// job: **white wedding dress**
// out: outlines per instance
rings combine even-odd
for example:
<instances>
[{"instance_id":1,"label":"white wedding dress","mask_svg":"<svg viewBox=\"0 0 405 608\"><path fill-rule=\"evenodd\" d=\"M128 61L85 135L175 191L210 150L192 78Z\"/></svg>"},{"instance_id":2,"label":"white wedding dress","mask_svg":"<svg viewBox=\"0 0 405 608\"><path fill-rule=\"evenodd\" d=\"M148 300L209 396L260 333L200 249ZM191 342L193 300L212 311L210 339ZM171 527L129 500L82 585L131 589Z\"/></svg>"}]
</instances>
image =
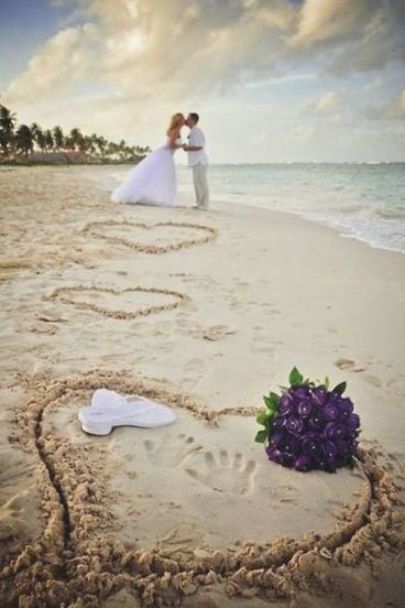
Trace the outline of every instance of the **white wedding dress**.
<instances>
[{"instance_id":1,"label":"white wedding dress","mask_svg":"<svg viewBox=\"0 0 405 608\"><path fill-rule=\"evenodd\" d=\"M162 146L155 150L133 168L129 173L123 183L114 190L111 197L111 201L115 203L125 203L154 205L165 206L173 206L175 203L177 190L176 175L174 160L174 155L175 149L169 147L168 142L166 145ZM176 145L181 145L182 139L176 139Z\"/></svg>"}]
</instances>

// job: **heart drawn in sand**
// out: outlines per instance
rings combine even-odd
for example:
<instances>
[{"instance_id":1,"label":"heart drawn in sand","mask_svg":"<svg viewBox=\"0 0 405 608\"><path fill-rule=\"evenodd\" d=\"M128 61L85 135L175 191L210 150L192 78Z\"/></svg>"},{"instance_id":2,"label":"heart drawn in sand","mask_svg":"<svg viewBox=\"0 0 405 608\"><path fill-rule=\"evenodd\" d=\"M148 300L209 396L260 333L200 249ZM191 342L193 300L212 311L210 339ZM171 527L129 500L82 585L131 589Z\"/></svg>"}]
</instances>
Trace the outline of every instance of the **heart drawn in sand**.
<instances>
[{"instance_id":1,"label":"heart drawn in sand","mask_svg":"<svg viewBox=\"0 0 405 608\"><path fill-rule=\"evenodd\" d=\"M191 488L197 488L201 511L215 506L215 498L224 512L217 511L217 520L238 520L238 504L248 509L251 504L258 464L241 453L204 445L203 436L195 438L186 431L175 436L176 441L171 443L168 435L138 430L124 459L119 451L125 429L108 438L90 440L77 432L77 411L95 389L106 386L123 394L140 394L191 414L197 424L213 422L213 416L196 400L171 388L167 383L129 377L123 372L94 371L82 375L58 379L43 376L20 378L26 386L27 400L17 414L18 429L11 440L33 454L37 461L37 483L42 495L43 533L39 539L34 538L10 557L9 563L0 568L0 593L6 607L14 605L17 597L21 606L95 606L122 588L140 598L143 606L178 605L179 598L193 594L206 586L225 583L227 593L247 599L259 594L269 599L291 599L300 590L308 591L322 581L317 590L337 589L336 570L342 567L346 587L354 584L346 569L381 552L381 547L396 546L395 523L398 492L389 470L377 462L377 449L361 450L357 471L362 481L360 494L329 531L321 533L307 533L302 538L266 540L266 529L261 540L215 550L201 546L200 531L192 521L184 522L175 501L167 502L167 517L184 525L182 530L171 529L151 548L137 542L147 510L155 526L167 524L160 510L166 494L176 496L174 485L188 480ZM214 419L217 423L226 415L252 415L257 409L234 407L217 413ZM119 515L125 492L129 492L130 506L127 512L126 528L121 530ZM266 478L279 474L297 479L301 476L267 463ZM116 491L113 484L115 475L124 468L127 460L128 483ZM340 474L333 477L338 494ZM307 476L304 483L312 483L317 476ZM149 461L148 467L142 467L142 457ZM188 525L191 537L184 537ZM187 430L193 425L187 419Z\"/></svg>"},{"instance_id":2,"label":"heart drawn in sand","mask_svg":"<svg viewBox=\"0 0 405 608\"><path fill-rule=\"evenodd\" d=\"M181 222L158 222L147 224L140 222L107 220L87 223L82 232L101 238L113 244L118 244L123 245L140 252L151 254L161 254L207 243L214 240L217 235L216 229L212 227L195 223ZM128 238L131 234L131 228L149 232L155 237L160 232L167 232L161 245L155 242L145 242L134 239ZM125 234L114 235L108 232L108 228L125 228Z\"/></svg>"},{"instance_id":3,"label":"heart drawn in sand","mask_svg":"<svg viewBox=\"0 0 405 608\"><path fill-rule=\"evenodd\" d=\"M111 288L93 286L89 287L77 285L75 286L57 288L49 296L45 296L44 300L73 305L79 309L92 311L108 317L119 319L133 319L164 311L175 309L189 299L186 295L176 291L164 289L140 287L138 286L119 290ZM120 300L127 310L113 309L114 300Z\"/></svg>"}]
</instances>

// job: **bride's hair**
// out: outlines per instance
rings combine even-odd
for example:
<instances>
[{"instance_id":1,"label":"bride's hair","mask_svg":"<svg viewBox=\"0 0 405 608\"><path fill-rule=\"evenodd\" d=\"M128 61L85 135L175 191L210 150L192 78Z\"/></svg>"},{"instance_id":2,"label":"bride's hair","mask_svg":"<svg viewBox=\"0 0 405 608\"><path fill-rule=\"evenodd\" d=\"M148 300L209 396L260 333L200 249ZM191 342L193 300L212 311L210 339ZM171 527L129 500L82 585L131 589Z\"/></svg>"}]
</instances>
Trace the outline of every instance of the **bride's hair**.
<instances>
[{"instance_id":1,"label":"bride's hair","mask_svg":"<svg viewBox=\"0 0 405 608\"><path fill-rule=\"evenodd\" d=\"M181 113L175 113L171 118L171 120L169 126L167 130L167 136L170 138L177 137L179 136L181 127L184 125L185 121L184 115Z\"/></svg>"}]
</instances>

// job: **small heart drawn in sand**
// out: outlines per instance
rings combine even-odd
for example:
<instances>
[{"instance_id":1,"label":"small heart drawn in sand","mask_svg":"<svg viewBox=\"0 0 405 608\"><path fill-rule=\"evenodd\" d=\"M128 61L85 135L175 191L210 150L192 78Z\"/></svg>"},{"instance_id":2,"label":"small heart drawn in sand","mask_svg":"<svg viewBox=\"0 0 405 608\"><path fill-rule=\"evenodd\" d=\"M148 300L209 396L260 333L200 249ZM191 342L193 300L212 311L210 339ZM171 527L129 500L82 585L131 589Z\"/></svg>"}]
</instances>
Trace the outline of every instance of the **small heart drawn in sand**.
<instances>
[{"instance_id":1,"label":"small heart drawn in sand","mask_svg":"<svg viewBox=\"0 0 405 608\"><path fill-rule=\"evenodd\" d=\"M174 309L188 299L186 295L176 291L164 289L140 287L134 287L118 290L106 287L86 286L77 285L75 286L57 288L50 295L45 297L46 300L72 305L80 309L95 312L107 317L118 319L131 319L147 316L151 314ZM115 304L122 308L114 308Z\"/></svg>"},{"instance_id":2,"label":"small heart drawn in sand","mask_svg":"<svg viewBox=\"0 0 405 608\"><path fill-rule=\"evenodd\" d=\"M151 254L161 254L207 243L214 240L217 235L216 229L212 227L195 223L181 222L159 222L148 224L138 222L107 220L91 222L86 225L82 232L101 238L113 244L120 244L140 252ZM133 232L138 232L138 237L131 238L131 228ZM153 234L154 242L150 242L148 233ZM155 243L160 241L160 245Z\"/></svg>"}]
</instances>

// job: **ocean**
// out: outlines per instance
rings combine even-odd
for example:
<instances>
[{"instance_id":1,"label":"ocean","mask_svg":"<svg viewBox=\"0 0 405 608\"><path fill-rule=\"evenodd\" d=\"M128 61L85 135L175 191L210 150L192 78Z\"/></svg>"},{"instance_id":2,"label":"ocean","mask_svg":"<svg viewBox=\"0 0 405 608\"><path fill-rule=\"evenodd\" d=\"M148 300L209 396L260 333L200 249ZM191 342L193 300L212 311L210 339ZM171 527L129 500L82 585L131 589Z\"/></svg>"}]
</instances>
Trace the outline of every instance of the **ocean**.
<instances>
[{"instance_id":1,"label":"ocean","mask_svg":"<svg viewBox=\"0 0 405 608\"><path fill-rule=\"evenodd\" d=\"M303 217L335 228L342 236L355 238L367 242L370 246L405 253L405 163L394 163L358 164L287 163L283 164L269 164L209 165L209 181L212 200L224 201L297 214ZM190 169L178 164L178 192L192 194L193 189ZM105 167L113 179L111 183L113 188L128 171L128 166Z\"/></svg>"}]
</instances>

